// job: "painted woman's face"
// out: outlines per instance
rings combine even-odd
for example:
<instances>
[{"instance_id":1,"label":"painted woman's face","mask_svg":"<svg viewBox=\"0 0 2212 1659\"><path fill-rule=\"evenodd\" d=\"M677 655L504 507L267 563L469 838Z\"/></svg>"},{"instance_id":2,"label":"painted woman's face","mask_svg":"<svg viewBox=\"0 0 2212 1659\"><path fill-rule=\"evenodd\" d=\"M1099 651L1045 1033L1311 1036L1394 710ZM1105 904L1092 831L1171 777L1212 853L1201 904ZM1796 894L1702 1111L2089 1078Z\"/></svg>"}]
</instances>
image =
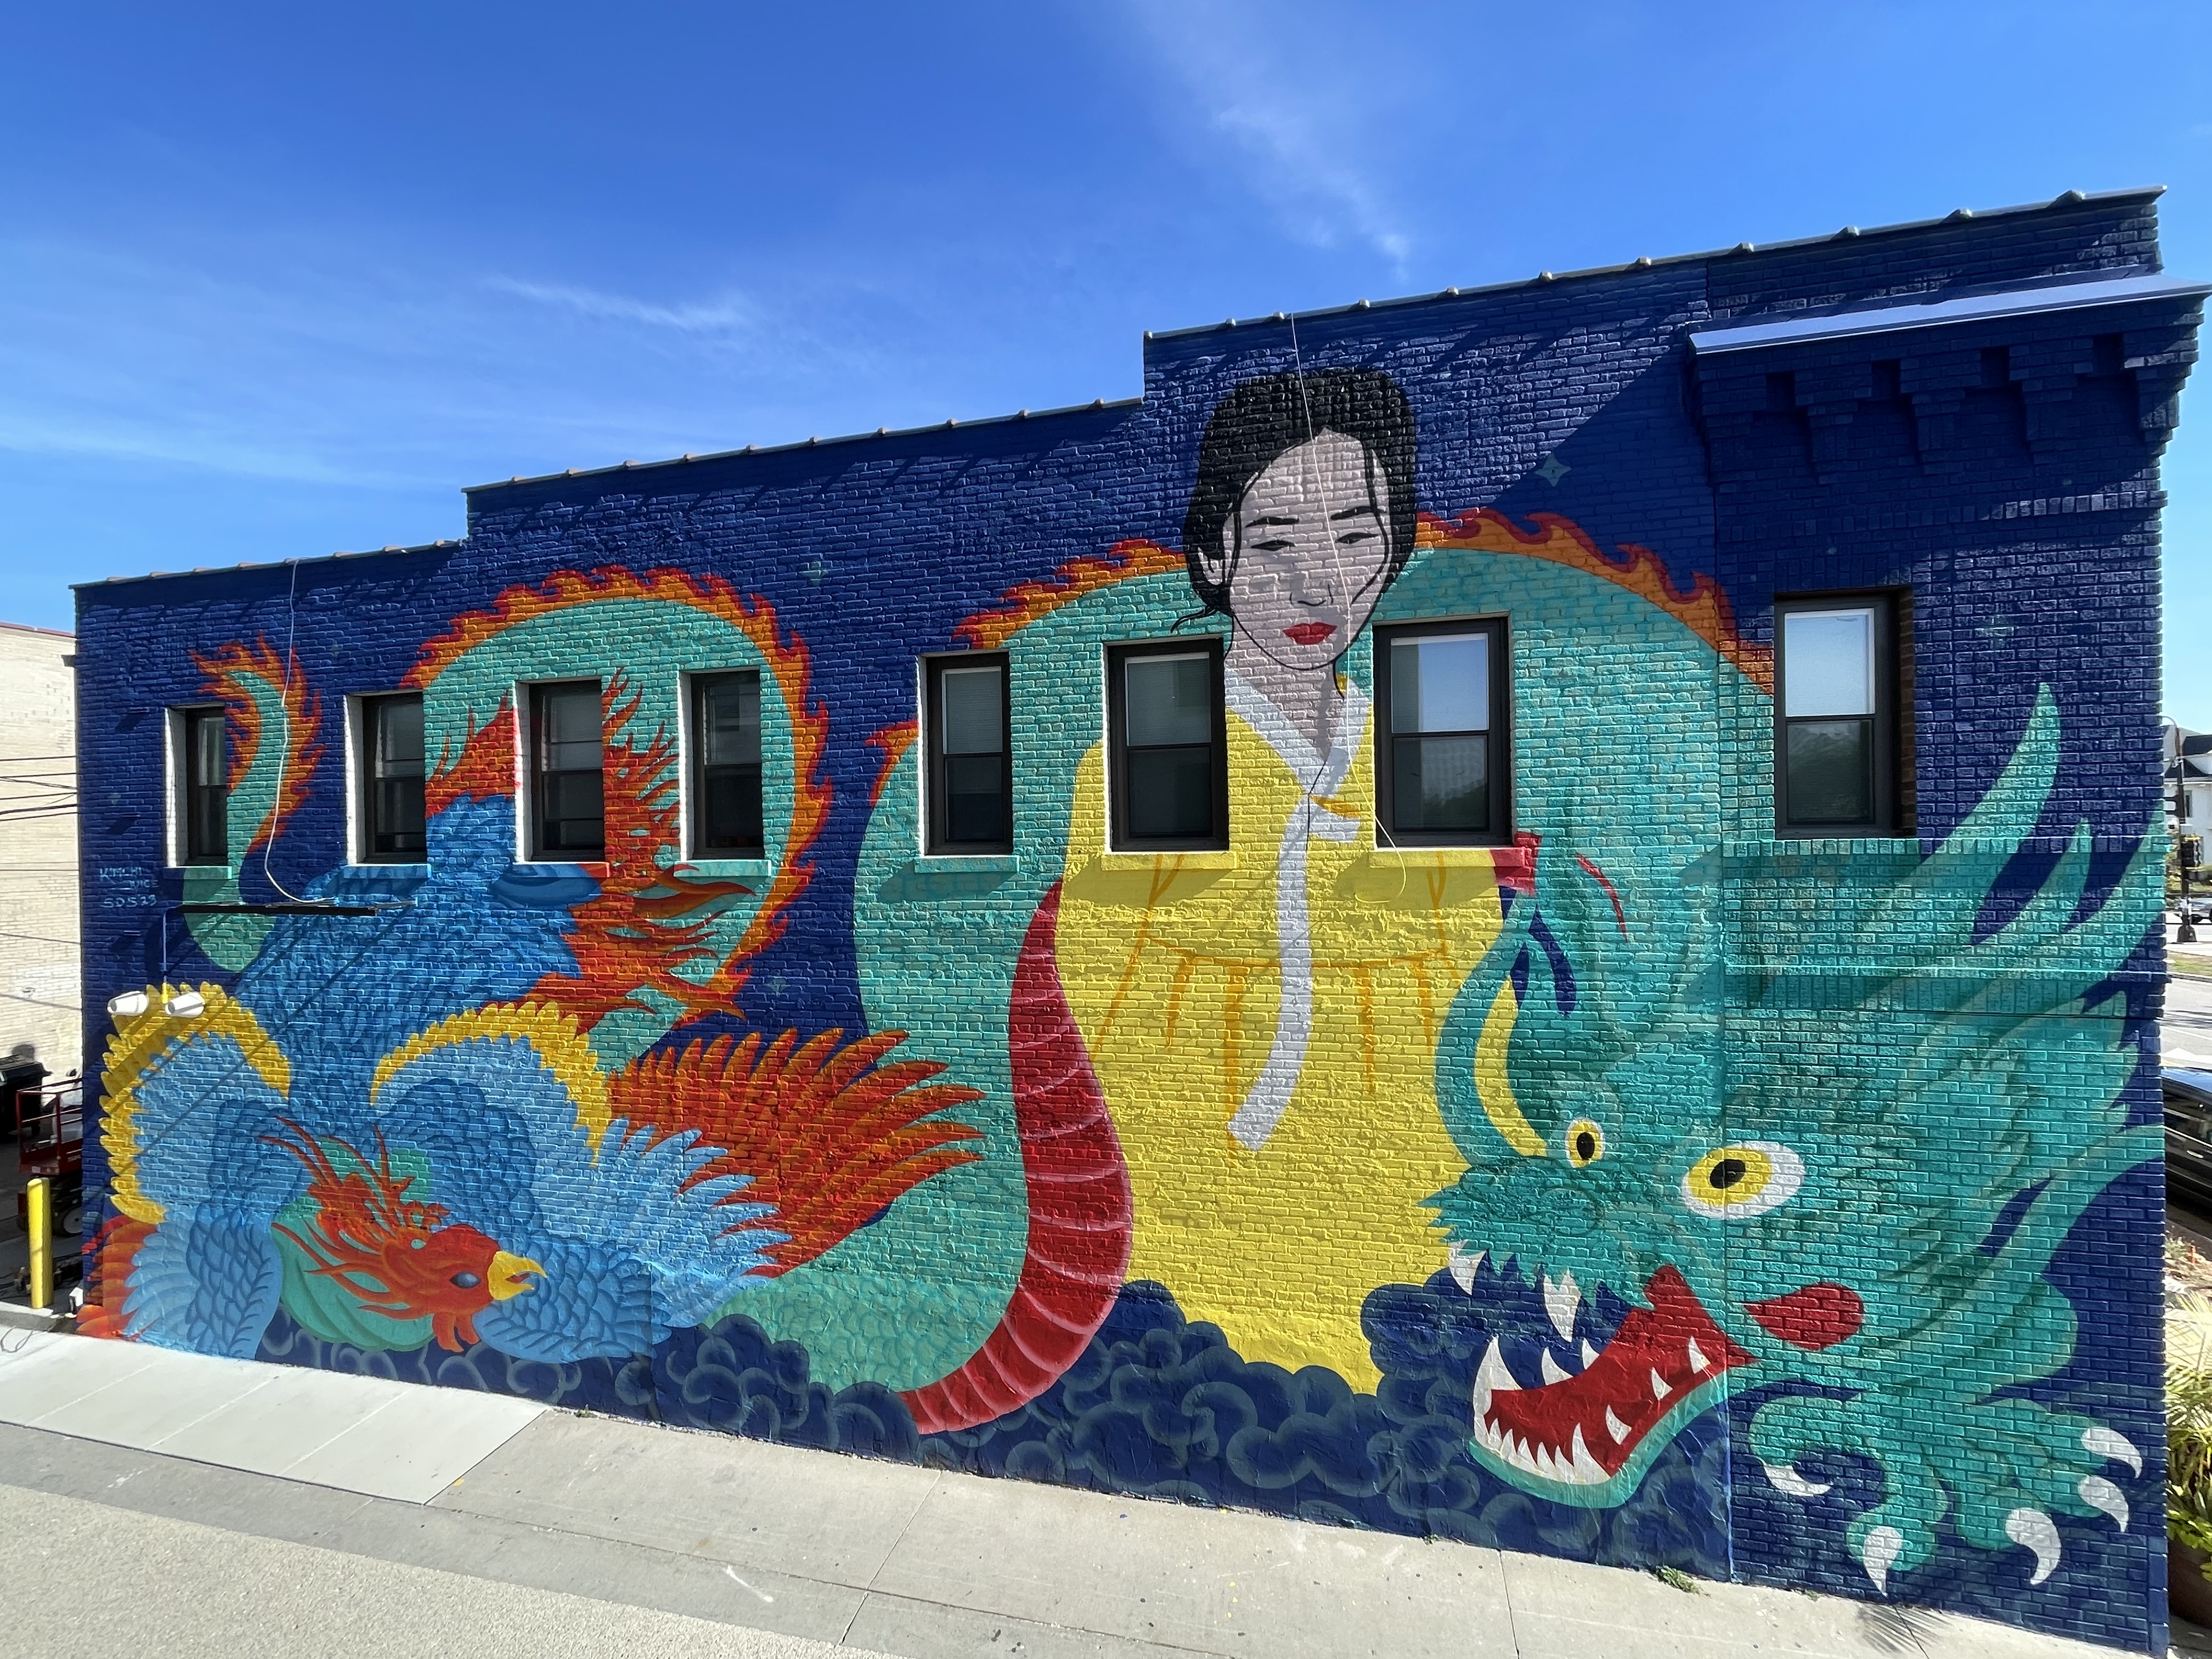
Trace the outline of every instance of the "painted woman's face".
<instances>
[{"instance_id":1,"label":"painted woman's face","mask_svg":"<svg viewBox=\"0 0 2212 1659\"><path fill-rule=\"evenodd\" d=\"M1392 552L1381 471L1358 441L1328 431L1279 455L1246 489L1231 527L1238 550L1229 598L1241 638L1284 667L1304 672L1322 671L1338 657L1365 623L1379 597Z\"/></svg>"}]
</instances>

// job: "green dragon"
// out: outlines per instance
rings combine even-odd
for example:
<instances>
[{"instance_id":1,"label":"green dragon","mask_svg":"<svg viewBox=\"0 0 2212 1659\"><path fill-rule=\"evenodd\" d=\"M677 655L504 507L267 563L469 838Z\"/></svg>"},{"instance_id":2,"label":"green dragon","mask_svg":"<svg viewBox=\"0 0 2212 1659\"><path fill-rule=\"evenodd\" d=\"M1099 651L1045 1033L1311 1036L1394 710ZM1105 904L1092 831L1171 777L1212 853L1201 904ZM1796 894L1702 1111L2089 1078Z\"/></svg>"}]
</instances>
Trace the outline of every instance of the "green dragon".
<instances>
[{"instance_id":1,"label":"green dragon","mask_svg":"<svg viewBox=\"0 0 2212 1659\"><path fill-rule=\"evenodd\" d=\"M1856 1453L1881 1465L1885 1496L1850 1527L1849 1543L1878 1590L1931 1555L1945 1517L1974 1547L2031 1550L2036 1584L2055 1570L2062 1547L2052 1512L2130 1520L2116 1463L2141 1476L2140 1451L2113 1428L2007 1392L2058 1371L2075 1353L2075 1310L2044 1273L2070 1228L2113 1179L2163 1152L2157 1126L2129 1127L2123 1091L2141 1060L2111 981L2158 914L2160 836L2146 835L2115 887L2084 909L2093 840L2083 824L2008 921L1977 939L1986 902L2044 811L2058 765L2059 717L2048 688L1995 788L1934 853L1722 848L1640 895L1554 835L1538 857L1534 903L1517 899L1498 941L1455 1000L1438 1054L1437 1098L1470 1170L1431 1199L1463 1287L1484 1254L1538 1284L1565 1358L1545 1350L1540 1382L1514 1376L1493 1338L1474 1383L1474 1456L1520 1489L1591 1508L1623 1502L1660 1449L1705 1409L1747 1388L1796 1382L1756 1408L1749 1440L1776 1488L1804 1498L1829 1490L1796 1466L1815 1454ZM1603 1285L1629 1310L1602 1347L1590 1297Z\"/></svg>"}]
</instances>

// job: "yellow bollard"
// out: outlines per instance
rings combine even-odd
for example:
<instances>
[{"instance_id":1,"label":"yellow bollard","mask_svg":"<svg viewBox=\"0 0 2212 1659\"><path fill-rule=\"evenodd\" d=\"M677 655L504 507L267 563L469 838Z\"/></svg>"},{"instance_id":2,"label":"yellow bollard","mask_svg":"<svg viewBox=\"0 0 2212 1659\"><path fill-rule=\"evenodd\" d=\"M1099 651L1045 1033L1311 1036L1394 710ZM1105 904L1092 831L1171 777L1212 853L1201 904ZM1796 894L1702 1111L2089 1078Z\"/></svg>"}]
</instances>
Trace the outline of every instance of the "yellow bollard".
<instances>
[{"instance_id":1,"label":"yellow bollard","mask_svg":"<svg viewBox=\"0 0 2212 1659\"><path fill-rule=\"evenodd\" d=\"M26 1191L27 1216L31 1306L37 1311L50 1311L53 1299L54 1280L52 1246L50 1181L41 1176L29 1181Z\"/></svg>"}]
</instances>

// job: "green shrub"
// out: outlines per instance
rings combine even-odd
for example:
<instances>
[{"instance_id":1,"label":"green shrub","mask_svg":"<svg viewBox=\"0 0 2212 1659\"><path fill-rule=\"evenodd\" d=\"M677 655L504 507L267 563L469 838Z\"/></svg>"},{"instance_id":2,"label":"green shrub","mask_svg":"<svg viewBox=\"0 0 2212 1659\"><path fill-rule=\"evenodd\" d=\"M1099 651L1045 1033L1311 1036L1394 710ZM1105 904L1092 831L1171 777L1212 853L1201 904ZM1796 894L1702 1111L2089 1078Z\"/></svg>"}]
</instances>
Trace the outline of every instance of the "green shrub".
<instances>
[{"instance_id":1,"label":"green shrub","mask_svg":"<svg viewBox=\"0 0 2212 1659\"><path fill-rule=\"evenodd\" d=\"M2170 1537L2212 1559L2212 1301L2192 1295L2179 1297L2168 1307L2166 1322L2166 1389L2168 1426L2167 1512Z\"/></svg>"}]
</instances>

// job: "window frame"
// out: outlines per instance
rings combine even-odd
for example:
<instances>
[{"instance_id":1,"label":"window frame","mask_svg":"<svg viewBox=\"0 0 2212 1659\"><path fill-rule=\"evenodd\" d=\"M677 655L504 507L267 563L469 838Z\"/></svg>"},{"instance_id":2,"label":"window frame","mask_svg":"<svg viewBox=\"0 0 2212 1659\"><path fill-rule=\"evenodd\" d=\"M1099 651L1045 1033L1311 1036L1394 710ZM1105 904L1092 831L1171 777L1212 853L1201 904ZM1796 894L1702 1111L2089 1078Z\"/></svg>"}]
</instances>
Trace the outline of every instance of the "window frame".
<instances>
[{"instance_id":1,"label":"window frame","mask_svg":"<svg viewBox=\"0 0 2212 1659\"><path fill-rule=\"evenodd\" d=\"M1177 639L1114 643L1106 647L1109 850L1119 853L1218 852L1230 849L1230 836L1225 688L1225 642L1219 635L1209 635ZM1178 657L1205 654L1210 664L1212 691L1212 797L1213 832L1204 837L1133 836L1127 830L1128 782L1126 696L1126 664L1148 657Z\"/></svg>"},{"instance_id":2,"label":"window frame","mask_svg":"<svg viewBox=\"0 0 2212 1659\"><path fill-rule=\"evenodd\" d=\"M1772 720L1771 777L1777 839L1879 839L1902 836L1907 757L1901 726L1905 687L1900 632L1908 612L1904 592L1895 589L1850 589L1777 594L1773 606L1774 694ZM1795 820L1790 806L1787 746L1792 723L1838 716L1788 716L1787 616L1858 610L1871 611L1874 621L1873 714L1857 717L1871 720L1873 733L1871 817L1856 822L1813 822Z\"/></svg>"},{"instance_id":3,"label":"window frame","mask_svg":"<svg viewBox=\"0 0 2212 1659\"><path fill-rule=\"evenodd\" d=\"M349 785L351 833L349 863L368 866L418 866L427 862L427 783L429 772L426 726L422 781L424 791L424 847L411 852L380 853L376 850L377 816L375 808L376 714L379 708L405 700L422 706L424 699L420 692L394 691L358 694L349 699L349 735L352 744Z\"/></svg>"},{"instance_id":4,"label":"window frame","mask_svg":"<svg viewBox=\"0 0 2212 1659\"><path fill-rule=\"evenodd\" d=\"M768 856L766 699L769 681L757 666L692 672L683 676L684 732L686 750L684 771L686 801L682 822L686 860L762 860ZM755 763L760 799L761 838L757 842L710 845L706 839L708 770L705 697L713 686L748 676L753 679L761 758Z\"/></svg>"},{"instance_id":5,"label":"window frame","mask_svg":"<svg viewBox=\"0 0 2212 1659\"><path fill-rule=\"evenodd\" d=\"M606 683L603 676L577 677L525 682L528 710L524 759L527 782L526 863L604 863L605 860L605 803ZM592 687L600 708L601 839L596 853L581 848L556 849L545 845L545 785L550 777L568 775L583 769L564 769L556 774L544 765L546 739L545 699L555 692L577 690L586 685Z\"/></svg>"},{"instance_id":6,"label":"window frame","mask_svg":"<svg viewBox=\"0 0 2212 1659\"><path fill-rule=\"evenodd\" d=\"M172 868L228 867L229 864L228 810L229 798L230 741L228 726L228 709L220 703L174 706L167 712L172 778L169 799L173 819L170 850ZM222 808L222 848L212 854L194 852L194 790L210 787L221 795ZM222 738L219 750L222 779L214 785L195 784L193 736L197 720L214 718Z\"/></svg>"},{"instance_id":7,"label":"window frame","mask_svg":"<svg viewBox=\"0 0 2212 1659\"><path fill-rule=\"evenodd\" d=\"M1493 616L1400 620L1375 624L1372 630L1374 701L1372 737L1377 846L1382 848L1510 847L1515 845L1513 707L1510 617ZM1476 635L1489 639L1489 739L1487 792L1491 827L1481 830L1401 830L1398 824L1395 797L1395 734L1391 728L1392 682L1391 646L1400 639Z\"/></svg>"},{"instance_id":8,"label":"window frame","mask_svg":"<svg viewBox=\"0 0 2212 1659\"><path fill-rule=\"evenodd\" d=\"M924 853L930 857L1004 856L1012 854L1014 823L1014 761L1012 738L1011 663L1006 652L969 652L925 658L922 719L925 740L924 808ZM999 672L1000 690L1002 784L1005 834L994 841L952 841L949 834L950 793L944 747L943 681L945 672L994 668Z\"/></svg>"}]
</instances>

